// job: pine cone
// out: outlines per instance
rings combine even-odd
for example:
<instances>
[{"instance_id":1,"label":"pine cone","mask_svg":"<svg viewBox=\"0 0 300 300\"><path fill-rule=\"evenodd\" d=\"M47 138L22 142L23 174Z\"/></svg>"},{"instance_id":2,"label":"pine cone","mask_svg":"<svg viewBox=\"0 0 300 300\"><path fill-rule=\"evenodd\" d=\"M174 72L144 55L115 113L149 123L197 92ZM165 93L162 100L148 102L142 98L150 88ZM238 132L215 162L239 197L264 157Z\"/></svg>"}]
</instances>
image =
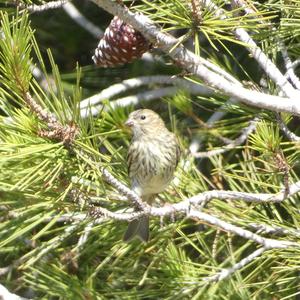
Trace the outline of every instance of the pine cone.
<instances>
[{"instance_id":1,"label":"pine cone","mask_svg":"<svg viewBox=\"0 0 300 300\"><path fill-rule=\"evenodd\" d=\"M150 44L143 36L140 32L135 30L131 25L125 23L119 18L115 16L106 30L103 37L100 41L95 51L95 54L92 58L95 64L102 67L112 67L123 64L131 62L135 59L139 58L150 48Z\"/></svg>"}]
</instances>

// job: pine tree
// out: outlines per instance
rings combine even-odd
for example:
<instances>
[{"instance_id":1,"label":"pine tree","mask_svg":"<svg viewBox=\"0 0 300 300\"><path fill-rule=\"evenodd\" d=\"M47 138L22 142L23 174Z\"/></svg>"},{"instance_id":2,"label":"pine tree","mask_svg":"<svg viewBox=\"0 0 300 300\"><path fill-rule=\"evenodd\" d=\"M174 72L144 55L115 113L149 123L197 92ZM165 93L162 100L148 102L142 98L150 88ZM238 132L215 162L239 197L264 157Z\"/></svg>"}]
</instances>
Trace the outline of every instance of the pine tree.
<instances>
[{"instance_id":1,"label":"pine tree","mask_svg":"<svg viewBox=\"0 0 300 300\"><path fill-rule=\"evenodd\" d=\"M0 231L1 283L11 292L30 299L281 299L294 299L299 292L299 196L300 186L298 120L300 113L299 57L300 7L297 0L256 2L235 0L230 4L224 1L167 0L116 2L105 0L92 0L97 6L90 2L76 3L79 10L101 27L85 26L79 28L63 11L69 12L76 7L63 1L39 3L7 1L1 13L0 65ZM137 107L148 107L158 112L177 136L183 150L181 161L171 185L157 197L153 210L145 212L151 215L151 239L147 244L136 240L127 244L121 240L135 204L141 200L131 191L127 173L126 154L131 136L124 124L129 113ZM146 57L112 68L94 67L91 57L101 37L93 38L87 34L100 35L114 17L107 13L113 13L142 35L152 48Z\"/></svg>"}]
</instances>

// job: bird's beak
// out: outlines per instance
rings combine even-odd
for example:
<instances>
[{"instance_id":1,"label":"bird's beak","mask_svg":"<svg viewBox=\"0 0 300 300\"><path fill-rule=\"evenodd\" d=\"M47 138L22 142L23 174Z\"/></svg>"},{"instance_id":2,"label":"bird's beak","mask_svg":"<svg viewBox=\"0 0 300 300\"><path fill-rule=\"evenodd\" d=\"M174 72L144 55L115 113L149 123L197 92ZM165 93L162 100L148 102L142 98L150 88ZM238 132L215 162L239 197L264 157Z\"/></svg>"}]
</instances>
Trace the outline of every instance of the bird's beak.
<instances>
[{"instance_id":1,"label":"bird's beak","mask_svg":"<svg viewBox=\"0 0 300 300\"><path fill-rule=\"evenodd\" d=\"M134 124L133 120L129 119L125 122L125 126L132 127Z\"/></svg>"}]
</instances>

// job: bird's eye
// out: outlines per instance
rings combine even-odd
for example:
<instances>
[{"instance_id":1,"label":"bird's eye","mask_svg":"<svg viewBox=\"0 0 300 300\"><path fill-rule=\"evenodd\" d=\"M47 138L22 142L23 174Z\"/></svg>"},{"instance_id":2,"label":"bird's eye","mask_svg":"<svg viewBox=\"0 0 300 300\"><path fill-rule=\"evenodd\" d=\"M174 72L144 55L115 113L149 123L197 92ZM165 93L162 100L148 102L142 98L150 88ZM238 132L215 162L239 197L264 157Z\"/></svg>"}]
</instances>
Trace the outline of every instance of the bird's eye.
<instances>
[{"instance_id":1,"label":"bird's eye","mask_svg":"<svg viewBox=\"0 0 300 300\"><path fill-rule=\"evenodd\" d=\"M140 119L143 120L147 119L146 118L146 116L145 115L141 115Z\"/></svg>"}]
</instances>

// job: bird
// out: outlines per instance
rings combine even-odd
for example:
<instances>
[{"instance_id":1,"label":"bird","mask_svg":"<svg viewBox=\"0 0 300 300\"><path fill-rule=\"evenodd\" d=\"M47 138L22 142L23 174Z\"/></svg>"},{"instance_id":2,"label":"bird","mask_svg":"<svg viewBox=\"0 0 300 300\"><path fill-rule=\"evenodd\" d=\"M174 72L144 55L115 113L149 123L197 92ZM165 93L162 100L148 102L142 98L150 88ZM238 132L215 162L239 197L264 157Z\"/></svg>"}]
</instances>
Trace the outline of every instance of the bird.
<instances>
[{"instance_id":1,"label":"bird","mask_svg":"<svg viewBox=\"0 0 300 300\"><path fill-rule=\"evenodd\" d=\"M175 170L178 164L180 157L180 148L175 134L169 131L161 117L155 111L148 109L139 109L130 113L125 125L131 129L132 137L128 150L127 159L128 173L131 183L131 189L144 201L151 205L157 194L163 192L170 183L173 178ZM123 237L123 241L128 242L137 236L141 241L145 242L149 241L149 218L147 215L131 221Z\"/></svg>"}]
</instances>

